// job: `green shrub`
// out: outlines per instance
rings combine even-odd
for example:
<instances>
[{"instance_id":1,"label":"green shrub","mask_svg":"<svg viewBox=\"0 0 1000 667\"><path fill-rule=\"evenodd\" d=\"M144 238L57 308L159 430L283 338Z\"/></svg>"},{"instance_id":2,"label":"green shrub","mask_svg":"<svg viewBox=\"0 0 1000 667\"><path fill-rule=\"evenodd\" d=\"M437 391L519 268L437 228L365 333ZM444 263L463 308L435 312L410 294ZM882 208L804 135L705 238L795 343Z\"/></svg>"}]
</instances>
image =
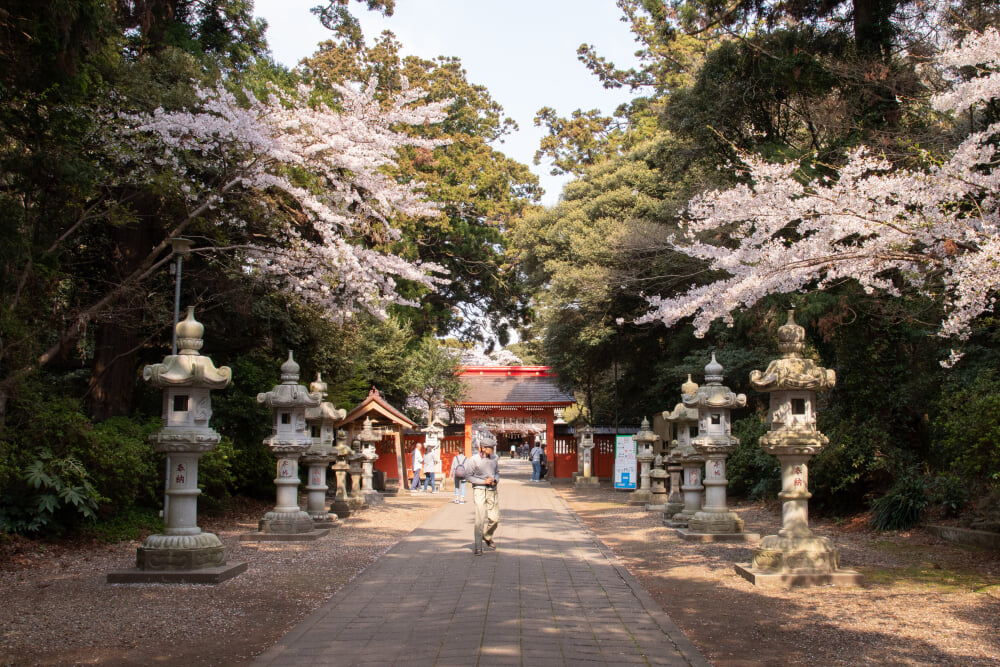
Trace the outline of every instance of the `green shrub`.
<instances>
[{"instance_id":1,"label":"green shrub","mask_svg":"<svg viewBox=\"0 0 1000 667\"><path fill-rule=\"evenodd\" d=\"M930 483L929 491L931 503L940 509L944 517L958 517L967 506L971 498L968 486L965 480L953 474L937 474Z\"/></svg>"},{"instance_id":2,"label":"green shrub","mask_svg":"<svg viewBox=\"0 0 1000 667\"><path fill-rule=\"evenodd\" d=\"M930 502L926 478L910 472L897 480L885 495L872 502L872 513L871 525L878 530L907 530L918 524Z\"/></svg>"},{"instance_id":3,"label":"green shrub","mask_svg":"<svg viewBox=\"0 0 1000 667\"><path fill-rule=\"evenodd\" d=\"M734 495L756 500L776 497L781 488L781 480L780 465L777 458L766 453L759 445L759 438L767 432L769 426L761 419L757 416L734 421L732 431L734 436L740 439L740 444L727 460L726 475L728 482L728 491Z\"/></svg>"},{"instance_id":4,"label":"green shrub","mask_svg":"<svg viewBox=\"0 0 1000 667\"><path fill-rule=\"evenodd\" d=\"M83 461L96 488L105 499L108 506L103 509L102 514L110 515L119 513L133 506L155 507L162 501L163 485L161 472L163 455L155 451L147 438L162 426L160 417L140 416L135 418L125 417L114 417L96 424L86 433L84 441L74 453Z\"/></svg>"},{"instance_id":5,"label":"green shrub","mask_svg":"<svg viewBox=\"0 0 1000 667\"><path fill-rule=\"evenodd\" d=\"M203 455L199 460L198 477L199 487L202 491L199 501L199 508L210 509L218 509L225 506L231 498L237 482L233 469L232 463L235 453L235 449L231 440L223 437L218 445L211 451Z\"/></svg>"},{"instance_id":6,"label":"green shrub","mask_svg":"<svg viewBox=\"0 0 1000 667\"><path fill-rule=\"evenodd\" d=\"M1000 481L1000 376L994 371L987 371L975 379L971 386L942 393L939 416L934 422L934 451L939 459L938 465L953 470L955 474L968 480L977 480L989 483Z\"/></svg>"},{"instance_id":7,"label":"green shrub","mask_svg":"<svg viewBox=\"0 0 1000 667\"><path fill-rule=\"evenodd\" d=\"M132 507L126 508L112 516L98 520L83 527L83 533L105 543L114 543L139 539L151 534L162 533L164 526L163 520L159 515L160 509L151 507Z\"/></svg>"},{"instance_id":8,"label":"green shrub","mask_svg":"<svg viewBox=\"0 0 1000 667\"><path fill-rule=\"evenodd\" d=\"M31 533L43 531L60 532L68 526L83 519L93 520L102 498L94 487L86 470L79 460L71 455L58 457L44 448L28 462L6 490L5 494L0 497L0 529L6 532Z\"/></svg>"}]
</instances>

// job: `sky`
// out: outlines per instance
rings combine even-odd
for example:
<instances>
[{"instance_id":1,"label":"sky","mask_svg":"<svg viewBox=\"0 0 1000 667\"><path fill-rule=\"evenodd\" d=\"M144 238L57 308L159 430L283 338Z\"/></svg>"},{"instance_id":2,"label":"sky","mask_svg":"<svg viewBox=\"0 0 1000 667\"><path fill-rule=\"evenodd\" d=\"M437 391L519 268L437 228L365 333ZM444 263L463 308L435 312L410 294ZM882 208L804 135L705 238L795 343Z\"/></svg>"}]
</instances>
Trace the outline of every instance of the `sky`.
<instances>
[{"instance_id":1,"label":"sky","mask_svg":"<svg viewBox=\"0 0 1000 667\"><path fill-rule=\"evenodd\" d=\"M637 46L613 0L398 0L393 17L367 11L361 3L351 2L351 11L359 18L369 45L384 30L391 30L402 45L403 54L430 59L440 55L460 58L471 83L485 86L492 96L517 123L520 130L493 148L530 167L546 190L542 203L553 206L568 178L551 176L549 164L533 165L533 156L546 129L533 126L536 110L546 106L554 108L559 116L568 117L574 110L599 108L607 115L632 96L626 90L609 91L577 60L576 51L581 42L594 45L599 53L620 67L631 66ZM255 0L255 15L268 21L267 39L275 60L291 68L308 55L330 34L309 10L322 0Z\"/></svg>"}]
</instances>

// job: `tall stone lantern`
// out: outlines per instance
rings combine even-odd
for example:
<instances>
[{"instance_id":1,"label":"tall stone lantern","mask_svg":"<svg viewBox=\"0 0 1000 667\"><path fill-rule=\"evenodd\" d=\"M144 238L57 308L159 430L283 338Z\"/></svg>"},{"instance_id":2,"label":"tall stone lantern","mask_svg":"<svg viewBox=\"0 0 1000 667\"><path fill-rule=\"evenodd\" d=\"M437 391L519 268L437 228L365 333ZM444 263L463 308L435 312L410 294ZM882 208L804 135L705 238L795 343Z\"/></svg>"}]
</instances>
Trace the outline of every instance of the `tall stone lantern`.
<instances>
[{"instance_id":1,"label":"tall stone lantern","mask_svg":"<svg viewBox=\"0 0 1000 667\"><path fill-rule=\"evenodd\" d=\"M705 500L702 509L689 519L687 530L681 533L685 539L708 541L724 540L729 541L742 541L755 540L760 536L743 534L743 523L736 513L727 508L726 489L728 482L725 476L727 457L740 442L731 433L731 410L746 406L746 395L736 394L723 384L723 368L713 353L711 361L705 368L705 383L692 394L683 396L684 406L698 410L698 435L692 439L692 447L705 458Z\"/></svg>"},{"instance_id":2,"label":"tall stone lantern","mask_svg":"<svg viewBox=\"0 0 1000 667\"><path fill-rule=\"evenodd\" d=\"M168 483L164 533L149 536L137 550L136 570L108 574L108 583L217 583L247 570L247 563L227 565L224 546L215 534L204 532L197 526L198 469L200 457L215 448L221 436L208 426L212 414L210 391L223 389L230 384L232 377L230 367L216 368L210 358L199 353L203 345L204 326L194 318L194 308L189 306L186 319L176 324L175 331L179 354L164 357L163 362L144 367L143 377L151 386L162 389L162 428L150 437L154 450L168 454Z\"/></svg>"},{"instance_id":3,"label":"tall stone lantern","mask_svg":"<svg viewBox=\"0 0 1000 667\"><path fill-rule=\"evenodd\" d=\"M576 430L578 436L578 453L582 469L582 474L577 476L574 481L575 485L582 486L599 486L599 479L593 475L593 452L595 445L593 427L588 424Z\"/></svg>"},{"instance_id":4,"label":"tall stone lantern","mask_svg":"<svg viewBox=\"0 0 1000 667\"><path fill-rule=\"evenodd\" d=\"M805 330L794 322L794 311L789 310L787 323L778 328L778 341L782 357L771 362L764 372L754 370L750 375L751 385L758 391L770 393L768 418L771 430L758 440L764 451L777 457L781 465L782 489L779 496L782 501L782 527L778 534L765 537L754 551L751 565L737 565L737 571L754 584L803 585L856 585L861 583L861 575L856 572L839 569L839 552L828 538L816 536L808 527L808 461L828 443L828 438L816 429L816 392L832 389L836 382L835 372L818 366L810 359L803 357Z\"/></svg>"},{"instance_id":5,"label":"tall stone lantern","mask_svg":"<svg viewBox=\"0 0 1000 667\"><path fill-rule=\"evenodd\" d=\"M672 424L675 435L666 458L666 468L669 475L669 493L664 514L665 524L676 527L686 527L688 520L702 507L702 493L704 489L701 483L701 471L704 461L691 444L692 438L697 434L698 412L696 408L688 408L680 401L672 411L662 413L664 420ZM688 376L687 381L681 385L682 396L695 394L699 386Z\"/></svg>"},{"instance_id":6,"label":"tall stone lantern","mask_svg":"<svg viewBox=\"0 0 1000 667\"><path fill-rule=\"evenodd\" d=\"M640 430L635 437L637 444L637 450L636 459L640 465L639 476L639 488L632 492L629 504L647 505L651 499L650 476L650 465L655 457L653 446L657 439L656 435L650 428L650 422L645 416L641 423Z\"/></svg>"},{"instance_id":7,"label":"tall stone lantern","mask_svg":"<svg viewBox=\"0 0 1000 667\"><path fill-rule=\"evenodd\" d=\"M361 492L364 505L385 505L384 497L373 488L374 463L379 457L375 444L381 441L382 435L373 429L371 419L366 417L362 430L358 433L358 438L362 445L361 453L363 470Z\"/></svg>"},{"instance_id":8,"label":"tall stone lantern","mask_svg":"<svg viewBox=\"0 0 1000 667\"><path fill-rule=\"evenodd\" d=\"M348 445L346 432L342 429L337 432L335 451L336 459L331 468L335 473L336 486L331 508L340 518L347 518L352 514L353 510L347 491L347 480L350 469L349 459L354 455L353 449Z\"/></svg>"},{"instance_id":9,"label":"tall stone lantern","mask_svg":"<svg viewBox=\"0 0 1000 667\"><path fill-rule=\"evenodd\" d=\"M333 445L336 431L334 424L345 417L346 411L342 409L336 409L334 405L326 401L328 385L322 381L321 375L317 373L317 378L309 387L310 394L319 394L322 400L319 406L306 408L305 413L306 423L310 433L311 445L301 457L301 462L308 466L306 490L307 500L306 512L312 518L314 527L319 529L333 527L339 518L326 510L326 497L328 490L326 469L328 465L336 456Z\"/></svg>"},{"instance_id":10,"label":"tall stone lantern","mask_svg":"<svg viewBox=\"0 0 1000 667\"><path fill-rule=\"evenodd\" d=\"M306 422L306 410L319 408L322 397L320 393L310 393L307 388L299 384L300 370L290 350L288 358L281 366L281 384L276 385L271 391L258 394L257 401L273 411L272 434L262 442L277 456L276 495L276 506L263 517L259 524L260 536L276 539L315 539L328 533L328 529L315 529L312 517L298 506L298 488L300 483L298 468L299 460L313 444Z\"/></svg>"}]
</instances>

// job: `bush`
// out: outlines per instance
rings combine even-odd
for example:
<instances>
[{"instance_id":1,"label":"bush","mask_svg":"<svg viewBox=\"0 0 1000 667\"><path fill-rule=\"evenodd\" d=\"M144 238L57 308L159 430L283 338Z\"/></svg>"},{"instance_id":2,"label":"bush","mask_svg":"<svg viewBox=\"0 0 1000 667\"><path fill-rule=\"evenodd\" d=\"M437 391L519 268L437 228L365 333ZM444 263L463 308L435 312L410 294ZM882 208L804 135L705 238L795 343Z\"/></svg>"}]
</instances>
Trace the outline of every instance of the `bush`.
<instances>
[{"instance_id":1,"label":"bush","mask_svg":"<svg viewBox=\"0 0 1000 667\"><path fill-rule=\"evenodd\" d=\"M930 502L926 478L910 472L898 479L885 495L872 502L873 513L871 521L872 526L879 530L907 530L918 524Z\"/></svg>"},{"instance_id":2,"label":"bush","mask_svg":"<svg viewBox=\"0 0 1000 667\"><path fill-rule=\"evenodd\" d=\"M759 417L744 418L733 423L733 435L740 439L740 444L734 451L727 461L726 474L728 481L728 491L734 495L756 500L776 497L781 488L781 478L780 465L777 458L766 453L759 445L759 438L767 432L769 426Z\"/></svg>"},{"instance_id":3,"label":"bush","mask_svg":"<svg viewBox=\"0 0 1000 667\"><path fill-rule=\"evenodd\" d=\"M940 466L950 469L960 477L988 483L1000 480L1000 378L995 371L986 371L974 381L971 386L942 393L939 416L934 422L934 443Z\"/></svg>"},{"instance_id":4,"label":"bush","mask_svg":"<svg viewBox=\"0 0 1000 667\"><path fill-rule=\"evenodd\" d=\"M970 492L964 479L952 474L939 474L932 479L929 489L931 503L940 509L943 516L948 517L958 517L970 502Z\"/></svg>"},{"instance_id":5,"label":"bush","mask_svg":"<svg viewBox=\"0 0 1000 667\"><path fill-rule=\"evenodd\" d=\"M134 506L155 507L162 501L163 485L162 465L163 455L155 451L147 438L163 425L159 417L139 416L134 418L124 417L114 417L95 425L87 432L81 446L73 452L84 463L95 486L108 505L102 509L102 515L111 516Z\"/></svg>"},{"instance_id":6,"label":"bush","mask_svg":"<svg viewBox=\"0 0 1000 667\"><path fill-rule=\"evenodd\" d=\"M164 521L159 515L160 509L149 507L133 507L124 509L119 513L83 527L83 533L103 542L108 543L136 540L151 534L162 533L164 526Z\"/></svg>"},{"instance_id":7,"label":"bush","mask_svg":"<svg viewBox=\"0 0 1000 667\"><path fill-rule=\"evenodd\" d=\"M44 530L60 532L66 527L83 519L93 520L96 516L96 509L102 499L91 482L86 470L79 460L72 456L55 457L50 450L43 449L27 464L0 499L0 530L19 533L32 533Z\"/></svg>"}]
</instances>

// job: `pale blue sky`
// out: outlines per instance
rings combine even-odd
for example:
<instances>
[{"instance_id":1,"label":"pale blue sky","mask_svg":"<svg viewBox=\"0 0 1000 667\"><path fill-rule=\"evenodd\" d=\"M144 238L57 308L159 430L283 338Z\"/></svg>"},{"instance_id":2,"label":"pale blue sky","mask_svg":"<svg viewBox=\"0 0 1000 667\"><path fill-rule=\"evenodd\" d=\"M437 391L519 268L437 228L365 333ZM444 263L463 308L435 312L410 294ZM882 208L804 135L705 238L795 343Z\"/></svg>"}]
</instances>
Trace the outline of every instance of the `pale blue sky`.
<instances>
[{"instance_id":1,"label":"pale blue sky","mask_svg":"<svg viewBox=\"0 0 1000 667\"><path fill-rule=\"evenodd\" d=\"M620 66L631 64L637 47L613 0L398 0L394 16L386 18L352 1L351 9L361 20L368 43L383 30L391 30L402 44L404 53L430 59L439 55L459 57L472 83L484 85L508 115L518 123L520 131L495 148L531 167L547 191L542 203L554 205L567 178L549 176L549 166L531 164L544 130L533 126L534 113L543 106L553 107L562 116L569 116L573 110L599 108L607 114L632 96L625 90L609 91L576 59L576 48L582 43L593 44L600 53ZM321 0L255 0L256 15L268 21L267 39L276 60L290 67L314 52L318 43L330 35L309 10Z\"/></svg>"}]
</instances>

